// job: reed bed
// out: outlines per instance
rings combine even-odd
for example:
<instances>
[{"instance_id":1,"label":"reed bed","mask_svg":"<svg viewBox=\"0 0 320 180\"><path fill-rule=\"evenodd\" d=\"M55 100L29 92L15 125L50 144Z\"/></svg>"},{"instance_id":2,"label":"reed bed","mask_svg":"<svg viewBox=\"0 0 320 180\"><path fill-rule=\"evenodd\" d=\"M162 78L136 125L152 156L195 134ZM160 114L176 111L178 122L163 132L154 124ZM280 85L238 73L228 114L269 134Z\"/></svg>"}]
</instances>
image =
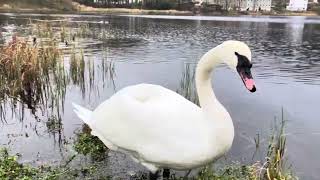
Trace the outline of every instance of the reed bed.
<instances>
[{"instance_id":1,"label":"reed bed","mask_svg":"<svg viewBox=\"0 0 320 180\"><path fill-rule=\"evenodd\" d=\"M54 45L48 46L37 47L30 45L25 39L14 36L10 43L0 49L1 56L0 59L0 81L1 85L0 90L0 102L10 102L13 107L18 103L21 103L27 106L27 108L31 109L32 113L35 113L36 109L42 107L41 104L52 108L60 106L66 91L67 78L61 58L61 52ZM3 105L0 109L2 115L6 109Z\"/></svg>"},{"instance_id":2,"label":"reed bed","mask_svg":"<svg viewBox=\"0 0 320 180\"><path fill-rule=\"evenodd\" d=\"M63 20L54 22L40 20L35 23L29 20L29 35L33 39L20 37L14 35L11 41L0 48L0 84L0 119L5 121L9 111L10 110L22 120L24 116L26 108L30 109L32 114L36 116L37 112L41 112L41 115L46 114L48 118L54 114L59 120L64 108L64 104L67 86L71 84L75 85L80 88L84 98L88 89L92 91L98 80L95 76L102 74L103 83L107 80L111 79L114 86L114 64L104 57L101 64L97 64L86 55L82 48L79 47L80 43L78 42L76 37L86 37L93 33L90 32L89 25L85 23L78 23L78 27L72 28L68 27L67 22ZM96 68L101 67L98 73Z\"/></svg>"},{"instance_id":3,"label":"reed bed","mask_svg":"<svg viewBox=\"0 0 320 180\"><path fill-rule=\"evenodd\" d=\"M185 97L185 98L198 105L199 105L199 101L198 97L196 93L195 86L195 69L189 64L185 64L184 68L183 69L182 76L179 84L180 86L178 90L175 91L180 94Z\"/></svg>"}]
</instances>

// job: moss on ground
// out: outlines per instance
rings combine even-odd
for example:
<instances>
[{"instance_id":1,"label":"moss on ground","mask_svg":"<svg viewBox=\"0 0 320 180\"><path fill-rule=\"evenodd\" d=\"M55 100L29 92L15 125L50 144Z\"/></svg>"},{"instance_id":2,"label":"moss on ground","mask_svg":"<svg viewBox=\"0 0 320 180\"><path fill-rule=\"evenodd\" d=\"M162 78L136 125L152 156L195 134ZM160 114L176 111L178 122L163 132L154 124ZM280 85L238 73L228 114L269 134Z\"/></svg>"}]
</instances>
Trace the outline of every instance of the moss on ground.
<instances>
[{"instance_id":1,"label":"moss on ground","mask_svg":"<svg viewBox=\"0 0 320 180\"><path fill-rule=\"evenodd\" d=\"M95 161L102 161L106 158L106 154L108 150L108 149L99 138L90 134L86 133L79 133L78 136L77 140L74 145L75 150L80 154L87 155L88 155Z\"/></svg>"}]
</instances>

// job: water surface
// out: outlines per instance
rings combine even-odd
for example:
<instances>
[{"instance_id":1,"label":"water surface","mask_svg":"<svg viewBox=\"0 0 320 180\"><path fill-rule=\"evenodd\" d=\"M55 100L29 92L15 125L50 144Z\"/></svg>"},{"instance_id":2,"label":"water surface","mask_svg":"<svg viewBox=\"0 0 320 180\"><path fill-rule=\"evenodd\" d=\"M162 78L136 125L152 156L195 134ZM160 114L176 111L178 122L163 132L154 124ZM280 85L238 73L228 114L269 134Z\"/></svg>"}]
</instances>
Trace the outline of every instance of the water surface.
<instances>
[{"instance_id":1,"label":"water surface","mask_svg":"<svg viewBox=\"0 0 320 180\"><path fill-rule=\"evenodd\" d=\"M38 164L46 163L55 164L66 158L68 153L72 152L72 147L68 142L72 141L75 131L81 128L82 123L72 111L71 102L75 102L92 109L108 98L118 90L126 86L144 82L158 84L175 91L180 89L180 82L187 64L192 70L203 54L212 48L226 40L234 39L244 41L251 47L253 54L253 75L256 80L257 92L252 94L246 90L237 74L223 66L216 70L213 76L213 86L218 98L230 113L235 125L236 134L233 146L227 157L227 161L253 162L252 157L255 147L253 139L257 133L261 134L262 143L266 144L267 138L274 123L274 119L280 117L281 108L284 109L287 126L289 160L298 176L302 179L319 179L320 175L319 157L320 143L318 139L320 135L319 117L320 83L320 19L304 17L214 17L192 16L188 17L180 16L95 16L71 15L9 14L1 14L0 19L0 26L1 30L0 41L1 45L9 41L14 33L26 34L29 18L33 20L67 20L70 27L77 28L79 23L87 23L95 35L77 40L79 47L85 50L86 60L98 62L105 58L114 63L114 76L103 83L97 64L96 87L83 96L80 88L74 85L68 85L62 116L63 131L56 133L49 133L43 121L38 122L30 113L26 112L24 120L14 117L1 124L0 139L0 144L22 154L23 161ZM118 176L128 171L145 170L122 154L111 153L107 161L108 173ZM255 159L263 158L263 154ZM66 53L66 62L69 54Z\"/></svg>"}]
</instances>

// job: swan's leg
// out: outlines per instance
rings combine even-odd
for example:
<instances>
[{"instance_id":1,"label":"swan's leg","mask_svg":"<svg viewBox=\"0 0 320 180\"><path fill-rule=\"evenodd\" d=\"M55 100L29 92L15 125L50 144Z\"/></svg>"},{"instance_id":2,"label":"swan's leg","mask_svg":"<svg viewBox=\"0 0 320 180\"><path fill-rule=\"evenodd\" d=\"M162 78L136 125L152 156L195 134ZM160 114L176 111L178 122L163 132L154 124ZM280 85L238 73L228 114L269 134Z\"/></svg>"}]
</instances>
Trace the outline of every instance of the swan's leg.
<instances>
[{"instance_id":1,"label":"swan's leg","mask_svg":"<svg viewBox=\"0 0 320 180\"><path fill-rule=\"evenodd\" d=\"M188 177L192 170L191 169L189 170L188 171L185 175L183 179L188 179Z\"/></svg>"},{"instance_id":2,"label":"swan's leg","mask_svg":"<svg viewBox=\"0 0 320 180\"><path fill-rule=\"evenodd\" d=\"M163 169L163 179L169 179L170 177L170 169Z\"/></svg>"},{"instance_id":3,"label":"swan's leg","mask_svg":"<svg viewBox=\"0 0 320 180\"><path fill-rule=\"evenodd\" d=\"M154 173L153 174L150 170L149 175L149 180L157 180L159 176L159 171L157 171Z\"/></svg>"}]
</instances>

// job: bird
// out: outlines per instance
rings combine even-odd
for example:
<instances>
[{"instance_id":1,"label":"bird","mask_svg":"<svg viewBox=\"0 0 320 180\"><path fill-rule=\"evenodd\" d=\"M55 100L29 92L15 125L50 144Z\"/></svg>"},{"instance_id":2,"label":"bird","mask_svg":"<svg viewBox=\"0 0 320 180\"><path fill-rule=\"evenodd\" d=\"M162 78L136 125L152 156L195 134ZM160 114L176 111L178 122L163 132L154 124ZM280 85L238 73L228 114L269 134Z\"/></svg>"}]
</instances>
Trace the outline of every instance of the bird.
<instances>
[{"instance_id":1,"label":"bird","mask_svg":"<svg viewBox=\"0 0 320 180\"><path fill-rule=\"evenodd\" d=\"M246 88L251 92L256 92L256 87L251 72L252 65L251 60L251 51L247 44L243 42L234 40L228 40L211 49L202 56L197 65L195 77L197 94L200 106L196 105L174 91L168 89L159 85L142 83L125 87L117 92L99 105L92 111L77 104L73 103L74 110L78 117L86 123L92 130L91 134L98 137L110 150L116 151L127 154L136 162L141 164L147 168L150 172L150 176L158 173L161 169L165 169L164 173L168 174L168 169L181 170L188 170L206 165L215 161L225 154L231 148L234 137L234 127L231 117L228 112L215 96L211 82L212 73L217 66L221 64L226 64L230 69L239 74Z\"/></svg>"}]
</instances>

